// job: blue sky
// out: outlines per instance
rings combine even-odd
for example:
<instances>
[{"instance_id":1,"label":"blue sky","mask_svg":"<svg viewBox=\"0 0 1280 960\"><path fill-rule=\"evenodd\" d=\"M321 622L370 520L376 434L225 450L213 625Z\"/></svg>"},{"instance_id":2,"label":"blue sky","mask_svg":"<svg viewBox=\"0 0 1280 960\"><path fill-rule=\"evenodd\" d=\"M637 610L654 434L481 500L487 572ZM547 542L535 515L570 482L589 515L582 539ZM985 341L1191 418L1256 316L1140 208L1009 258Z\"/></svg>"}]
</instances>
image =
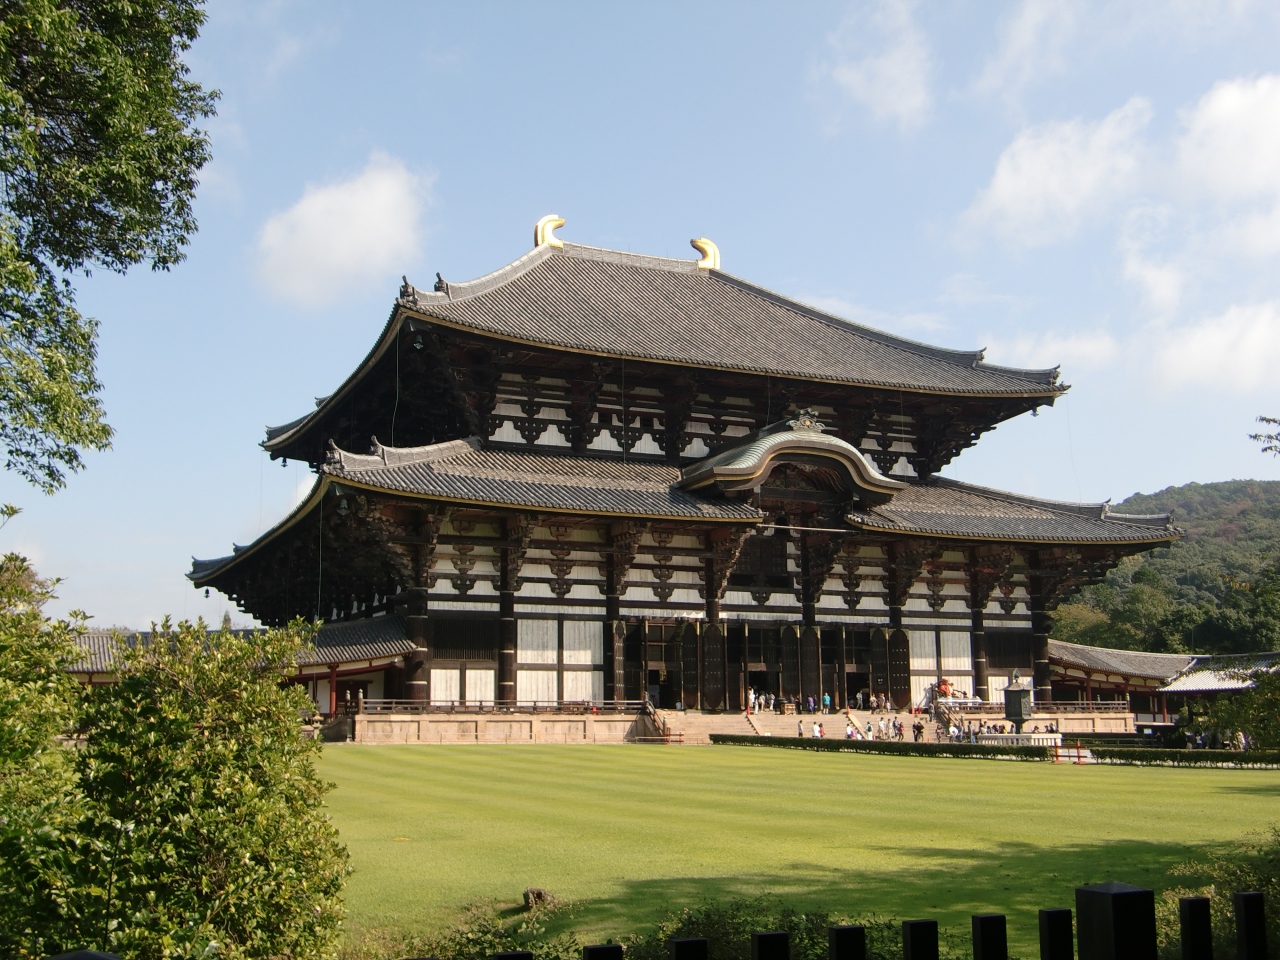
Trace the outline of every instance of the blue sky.
<instances>
[{"instance_id":1,"label":"blue sky","mask_svg":"<svg viewBox=\"0 0 1280 960\"><path fill-rule=\"evenodd\" d=\"M385 321L402 273L419 284L480 276L528 251L535 220L553 211L568 220L559 235L576 242L694 259L690 236L716 240L725 270L881 329L955 348L986 347L993 363L1061 367L1072 392L1052 410L1003 425L945 471L959 479L1046 497L1096 501L1193 481L1280 477L1280 465L1246 439L1257 413L1280 414L1275 375L1280 347L1280 6L1249 2L885 3L430 4L216 3L189 61L195 77L223 92L197 205L200 228L185 263L169 274L96 275L78 283L81 308L102 322L100 369L116 443L51 498L0 476L0 498L25 510L0 533L0 547L26 552L46 575L64 577L55 611L84 608L99 625L142 626L162 615L243 618L217 593L207 600L183 580L191 556L219 556L259 535L292 506L310 475L259 451L263 427L298 417L353 369Z\"/></svg>"}]
</instances>

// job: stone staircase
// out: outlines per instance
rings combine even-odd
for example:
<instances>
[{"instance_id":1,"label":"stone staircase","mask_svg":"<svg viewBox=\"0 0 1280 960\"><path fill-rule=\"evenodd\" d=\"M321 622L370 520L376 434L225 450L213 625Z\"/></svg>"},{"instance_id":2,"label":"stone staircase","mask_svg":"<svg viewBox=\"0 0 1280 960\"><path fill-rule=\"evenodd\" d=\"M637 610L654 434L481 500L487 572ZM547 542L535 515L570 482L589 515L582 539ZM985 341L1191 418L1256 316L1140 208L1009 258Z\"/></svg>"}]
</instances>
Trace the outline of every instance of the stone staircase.
<instances>
[{"instance_id":1,"label":"stone staircase","mask_svg":"<svg viewBox=\"0 0 1280 960\"><path fill-rule=\"evenodd\" d=\"M659 725L664 725L672 736L671 743L696 744L709 744L711 733L735 734L749 736L758 734L742 713L733 712L723 713L704 713L700 711L680 711L659 709L657 713Z\"/></svg>"},{"instance_id":2,"label":"stone staircase","mask_svg":"<svg viewBox=\"0 0 1280 960\"><path fill-rule=\"evenodd\" d=\"M807 738L812 735L812 724L815 719L824 725L827 739L844 739L847 716L843 711L834 711L827 715L787 715L765 712L751 715L747 720L759 736L796 737L798 733L797 722L803 722L803 736ZM867 722L878 728L878 720L884 715L854 710L850 714L855 727L865 734ZM905 739L910 740L912 736L910 727L916 718L912 715L904 713L896 715L906 726ZM925 742L932 742L936 740L934 724L925 718Z\"/></svg>"}]
</instances>

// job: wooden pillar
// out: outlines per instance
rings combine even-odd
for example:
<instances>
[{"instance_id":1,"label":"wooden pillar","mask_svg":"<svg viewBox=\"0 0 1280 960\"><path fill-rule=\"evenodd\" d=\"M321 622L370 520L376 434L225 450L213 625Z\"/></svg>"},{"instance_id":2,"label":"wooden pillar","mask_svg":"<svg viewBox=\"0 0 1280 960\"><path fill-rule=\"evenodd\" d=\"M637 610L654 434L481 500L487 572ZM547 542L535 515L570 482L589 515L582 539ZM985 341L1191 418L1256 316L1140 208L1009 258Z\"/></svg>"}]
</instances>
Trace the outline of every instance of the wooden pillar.
<instances>
[{"instance_id":1,"label":"wooden pillar","mask_svg":"<svg viewBox=\"0 0 1280 960\"><path fill-rule=\"evenodd\" d=\"M1038 703L1046 703L1052 701L1051 678L1048 645L1050 626L1050 618L1046 605L1044 578L1040 573L1035 573L1029 579L1029 603L1032 625L1032 652L1033 656L1034 700ZM1036 556L1035 567L1039 567L1043 560Z\"/></svg>"},{"instance_id":2,"label":"wooden pillar","mask_svg":"<svg viewBox=\"0 0 1280 960\"><path fill-rule=\"evenodd\" d=\"M512 569L512 549L508 547L500 550L499 607L499 642L496 699L501 705L514 706L516 697L517 623L515 617L515 587Z\"/></svg>"},{"instance_id":3,"label":"wooden pillar","mask_svg":"<svg viewBox=\"0 0 1280 960\"><path fill-rule=\"evenodd\" d=\"M972 694L983 701L990 700L988 676L987 650L985 640L984 609L976 604L971 610L971 631L970 642L974 681Z\"/></svg>"},{"instance_id":4,"label":"wooden pillar","mask_svg":"<svg viewBox=\"0 0 1280 960\"><path fill-rule=\"evenodd\" d=\"M1162 722L1166 724L1169 722L1168 717L1167 694L1162 693L1160 700L1161 706Z\"/></svg>"},{"instance_id":5,"label":"wooden pillar","mask_svg":"<svg viewBox=\"0 0 1280 960\"><path fill-rule=\"evenodd\" d=\"M416 648L406 656L406 667L405 694L408 699L421 702L430 700L429 678L430 674L429 663L431 656L432 625L428 615L427 587L414 587L409 590L408 611L406 617L406 635Z\"/></svg>"},{"instance_id":6,"label":"wooden pillar","mask_svg":"<svg viewBox=\"0 0 1280 960\"><path fill-rule=\"evenodd\" d=\"M850 635L853 629L851 626L840 626L839 631L839 652L837 668L837 677L836 690L834 698L835 704L840 710L848 707L847 681L848 673L848 655L847 646L850 641Z\"/></svg>"},{"instance_id":7,"label":"wooden pillar","mask_svg":"<svg viewBox=\"0 0 1280 960\"><path fill-rule=\"evenodd\" d=\"M337 694L337 665L335 664L330 666L329 677L329 712L328 714L331 718L336 716L338 699Z\"/></svg>"}]
</instances>

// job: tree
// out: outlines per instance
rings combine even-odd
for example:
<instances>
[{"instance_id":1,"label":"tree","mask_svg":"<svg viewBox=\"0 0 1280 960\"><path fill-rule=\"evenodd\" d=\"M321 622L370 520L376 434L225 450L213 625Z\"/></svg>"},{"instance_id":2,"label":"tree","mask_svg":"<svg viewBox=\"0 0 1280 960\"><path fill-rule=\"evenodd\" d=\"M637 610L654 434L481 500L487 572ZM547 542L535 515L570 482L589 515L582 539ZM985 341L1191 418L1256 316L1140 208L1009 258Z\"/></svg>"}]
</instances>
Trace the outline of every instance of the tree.
<instances>
[{"instance_id":1,"label":"tree","mask_svg":"<svg viewBox=\"0 0 1280 960\"><path fill-rule=\"evenodd\" d=\"M95 366L97 323L78 312L69 276L99 268L120 272L145 261L162 271L179 262L195 225L192 208L197 173L210 157L209 141L195 123L212 115L216 95L190 80L183 59L205 18L200 0L0 0L0 307L0 438L9 468L48 493L65 484L65 472L82 468L81 451L108 447L112 433L105 421Z\"/></svg>"},{"instance_id":2,"label":"tree","mask_svg":"<svg viewBox=\"0 0 1280 960\"><path fill-rule=\"evenodd\" d=\"M198 957L215 952L218 958L311 957L327 954L337 936L344 911L339 897L347 870L347 854L321 806L328 788L313 768L320 742L304 737L300 718L312 708L305 689L281 684L282 676L292 671L314 628L296 621L287 628L248 636L207 631L203 623L160 624L147 645L123 651L119 682L88 691L79 728L84 741L76 760L86 810L77 830L82 848L65 912L78 943L130 957Z\"/></svg>"},{"instance_id":3,"label":"tree","mask_svg":"<svg viewBox=\"0 0 1280 960\"><path fill-rule=\"evenodd\" d=\"M1222 698L1213 705L1212 720L1217 729L1226 733L1244 731L1252 748L1280 750L1280 674L1266 670L1256 670L1247 674L1253 685L1247 690Z\"/></svg>"},{"instance_id":4,"label":"tree","mask_svg":"<svg viewBox=\"0 0 1280 960\"><path fill-rule=\"evenodd\" d=\"M24 558L11 553L0 560L0 956L44 956L55 951L68 853L74 853L74 842L68 839L78 813L77 793L70 753L59 745L58 738L73 729L78 687L65 668L77 657L74 636L79 623L46 619L41 609L52 597L54 584L39 579Z\"/></svg>"},{"instance_id":5,"label":"tree","mask_svg":"<svg viewBox=\"0 0 1280 960\"><path fill-rule=\"evenodd\" d=\"M1262 444L1262 452L1274 454L1280 456L1280 432L1264 433L1249 434L1249 439ZM1257 422L1273 427L1280 427L1280 418L1275 418L1264 416L1258 416Z\"/></svg>"}]
</instances>

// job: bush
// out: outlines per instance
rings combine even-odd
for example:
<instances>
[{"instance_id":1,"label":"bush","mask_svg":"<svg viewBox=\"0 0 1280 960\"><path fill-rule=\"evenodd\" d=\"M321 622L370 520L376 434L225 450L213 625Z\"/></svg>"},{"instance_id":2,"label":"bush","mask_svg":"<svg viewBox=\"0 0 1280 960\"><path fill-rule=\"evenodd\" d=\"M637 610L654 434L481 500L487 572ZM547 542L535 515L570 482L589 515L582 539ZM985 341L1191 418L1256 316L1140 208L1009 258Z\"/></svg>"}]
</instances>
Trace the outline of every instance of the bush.
<instances>
[{"instance_id":1,"label":"bush","mask_svg":"<svg viewBox=\"0 0 1280 960\"><path fill-rule=\"evenodd\" d=\"M79 729L84 742L75 759L86 810L78 825L78 854L67 893L68 945L93 947L132 958L216 956L220 958L315 957L330 953L344 913L339 896L347 870L347 854L321 806L328 787L313 769L320 743L303 737L300 717L312 708L304 688L282 686L280 676L291 672L313 629L298 621L285 629L248 636L208 632L202 623L161 624L147 646L123 651L119 682L87 691Z\"/></svg>"},{"instance_id":2,"label":"bush","mask_svg":"<svg viewBox=\"0 0 1280 960\"><path fill-rule=\"evenodd\" d=\"M53 596L53 583L39 579L24 558L11 553L0 560L0 957L45 956L55 951L68 852L66 833L78 815L76 785L69 752L59 747L58 737L71 731L79 689L65 668L76 658L75 633L81 623L47 620L41 610Z\"/></svg>"},{"instance_id":3,"label":"bush","mask_svg":"<svg viewBox=\"0 0 1280 960\"><path fill-rule=\"evenodd\" d=\"M1280 766L1280 750L1251 750L1247 751L1121 747L1091 747L1091 751L1094 757L1103 762L1121 764L1163 764L1183 766L1260 766L1269 767Z\"/></svg>"},{"instance_id":4,"label":"bush","mask_svg":"<svg viewBox=\"0 0 1280 960\"><path fill-rule=\"evenodd\" d=\"M758 746L836 752L851 752L959 758L1041 760L1053 760L1053 748L1036 746L1004 746L958 743L918 743L907 741L879 741L786 737L765 737L730 734L710 734L710 740L716 744Z\"/></svg>"},{"instance_id":5,"label":"bush","mask_svg":"<svg viewBox=\"0 0 1280 960\"><path fill-rule=\"evenodd\" d=\"M1214 954L1221 960L1236 960L1236 945L1232 895L1237 892L1257 891L1264 892L1268 943L1280 943L1280 827L1272 826L1269 833L1250 834L1224 852L1212 855L1205 861L1190 861L1173 869L1172 874L1187 878L1194 885L1166 890L1157 901L1157 920L1162 960L1173 960L1181 956L1178 899L1187 896L1210 896L1214 936Z\"/></svg>"}]
</instances>

